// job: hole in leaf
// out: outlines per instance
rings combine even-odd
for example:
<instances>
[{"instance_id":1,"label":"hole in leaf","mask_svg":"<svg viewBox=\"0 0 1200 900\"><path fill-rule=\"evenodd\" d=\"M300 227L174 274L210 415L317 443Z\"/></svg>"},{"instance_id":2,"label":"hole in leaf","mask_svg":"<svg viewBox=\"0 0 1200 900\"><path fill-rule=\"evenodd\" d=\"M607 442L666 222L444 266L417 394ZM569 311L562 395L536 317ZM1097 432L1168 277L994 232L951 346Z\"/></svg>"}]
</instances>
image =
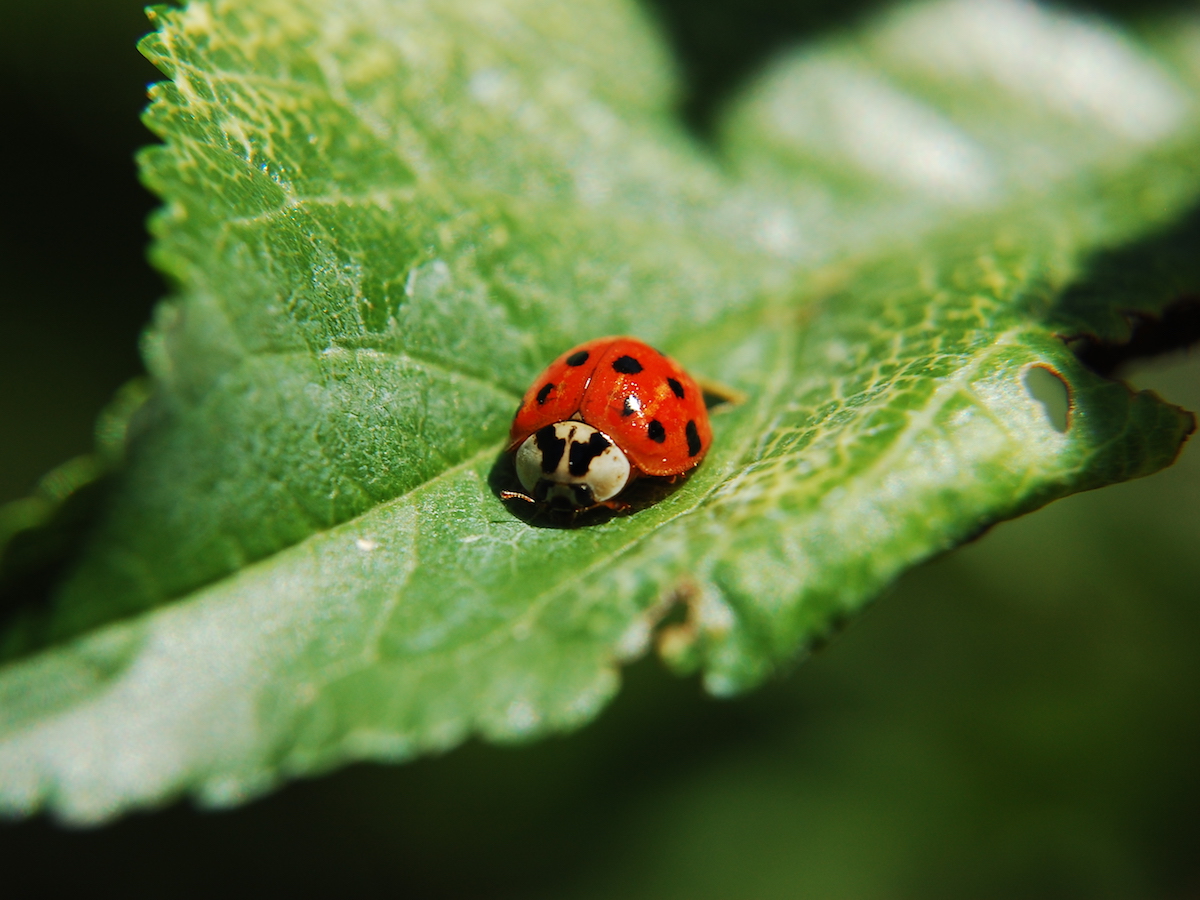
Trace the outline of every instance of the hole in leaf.
<instances>
[{"instance_id":1,"label":"hole in leaf","mask_svg":"<svg viewBox=\"0 0 1200 900\"><path fill-rule=\"evenodd\" d=\"M1042 405L1048 421L1055 430L1064 434L1069 427L1070 393L1068 385L1059 373L1046 366L1034 365L1026 371L1023 380L1029 395Z\"/></svg>"}]
</instances>

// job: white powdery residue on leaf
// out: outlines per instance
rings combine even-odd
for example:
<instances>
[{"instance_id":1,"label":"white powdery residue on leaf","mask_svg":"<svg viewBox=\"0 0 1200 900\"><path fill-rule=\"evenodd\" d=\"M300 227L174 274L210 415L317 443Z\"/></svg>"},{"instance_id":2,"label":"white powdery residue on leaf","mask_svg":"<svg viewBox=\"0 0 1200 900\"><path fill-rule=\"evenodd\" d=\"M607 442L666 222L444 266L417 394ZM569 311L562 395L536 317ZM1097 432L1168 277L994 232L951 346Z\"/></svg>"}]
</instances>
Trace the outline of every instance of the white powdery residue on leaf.
<instances>
[{"instance_id":1,"label":"white powdery residue on leaf","mask_svg":"<svg viewBox=\"0 0 1200 900\"><path fill-rule=\"evenodd\" d=\"M700 630L707 633L722 636L732 630L736 623L736 618L731 607L715 586L707 582L702 582L697 587L697 593L694 607L696 622Z\"/></svg>"},{"instance_id":2,"label":"white powdery residue on leaf","mask_svg":"<svg viewBox=\"0 0 1200 900\"><path fill-rule=\"evenodd\" d=\"M1091 120L1129 142L1148 144L1162 140L1181 126L1188 109L1185 95L1160 68L1107 25L1047 10L1027 0L946 0L920 5L899 14L883 32L879 44L883 51L914 67L941 74L982 77L994 81L1026 102L1042 103L1065 115Z\"/></svg>"},{"instance_id":3,"label":"white powdery residue on leaf","mask_svg":"<svg viewBox=\"0 0 1200 900\"><path fill-rule=\"evenodd\" d=\"M623 133L620 119L607 105L582 95L574 107L576 121L588 138L606 146L611 145L620 139Z\"/></svg>"},{"instance_id":4,"label":"white powdery residue on leaf","mask_svg":"<svg viewBox=\"0 0 1200 900\"><path fill-rule=\"evenodd\" d=\"M634 619L618 639L614 648L614 655L617 661L624 663L633 661L641 657L649 646L653 622L644 616Z\"/></svg>"},{"instance_id":5,"label":"white powdery residue on leaf","mask_svg":"<svg viewBox=\"0 0 1200 900\"><path fill-rule=\"evenodd\" d=\"M1039 402L1032 397L1022 379L1029 365L1009 362L994 368L972 368L948 382L915 417L905 436L890 453L890 464L878 467L882 476L867 503L882 502L889 519L911 496L933 496L939 487L975 477L988 466L1001 466L1010 471L1037 471L1047 477L1070 447L1067 437L1052 426ZM1000 338L996 345L1007 344L1010 353L1019 352L1012 343ZM968 397L974 402L957 405L955 399Z\"/></svg>"},{"instance_id":6,"label":"white powdery residue on leaf","mask_svg":"<svg viewBox=\"0 0 1200 900\"><path fill-rule=\"evenodd\" d=\"M405 761L421 752L424 746L406 736L387 731L382 731L370 728L357 728L349 731L341 742L341 748L350 758L384 760L399 762ZM222 806L218 799L208 793L204 796L211 806ZM461 739L461 733L457 736Z\"/></svg>"},{"instance_id":7,"label":"white powdery residue on leaf","mask_svg":"<svg viewBox=\"0 0 1200 900\"><path fill-rule=\"evenodd\" d=\"M760 220L756 232L758 243L766 250L776 256L786 257L798 254L803 246L800 226L794 211L787 207L779 207L766 211Z\"/></svg>"},{"instance_id":8,"label":"white powdery residue on leaf","mask_svg":"<svg viewBox=\"0 0 1200 900\"><path fill-rule=\"evenodd\" d=\"M193 600L102 631L61 653L88 653L89 646L129 635L138 645L129 664L98 691L35 724L0 736L0 771L6 773L0 809L30 811L49 799L60 817L76 823L102 822L137 798L140 804L160 801L192 785L211 803L238 803L269 786L276 762L261 733L264 701L303 656L311 667L315 653L331 671L363 664L362 645L373 641L372 620L386 613L361 602L357 586L386 575L400 592L415 559L415 518L411 509L399 509L383 524L395 538L389 553L365 553L343 566L329 566L321 550L302 545L199 594ZM336 632L361 634L361 640L328 641L328 634ZM298 706L312 687L291 691ZM225 772L209 783L210 772Z\"/></svg>"},{"instance_id":9,"label":"white powdery residue on leaf","mask_svg":"<svg viewBox=\"0 0 1200 900\"><path fill-rule=\"evenodd\" d=\"M249 748L255 729L251 670L256 654L244 641L251 633L262 639L261 627L237 628L224 607L199 620L180 613L178 627L173 628L170 614L162 618L133 663L104 693L24 732L7 738L0 747L0 763L7 775L9 793L15 785L32 798L51 794L64 798L59 814L72 822L94 822L109 817L130 795L157 799L165 796L193 777L192 766L217 767L220 760L232 761ZM256 604L239 605L239 612L258 618Z\"/></svg>"},{"instance_id":10,"label":"white powdery residue on leaf","mask_svg":"<svg viewBox=\"0 0 1200 900\"><path fill-rule=\"evenodd\" d=\"M612 184L605 171L602 167L585 164L575 166L574 175L576 195L582 205L589 207L597 207L608 201L612 193Z\"/></svg>"},{"instance_id":11,"label":"white powdery residue on leaf","mask_svg":"<svg viewBox=\"0 0 1200 900\"><path fill-rule=\"evenodd\" d=\"M1026 379L1030 369L1041 368L1051 380L1057 378L1061 384L1065 406L1070 402L1070 387L1051 363L1034 360L1023 365L1004 369L972 385L972 392L1000 424L1014 445L1020 447L1023 454L1045 461L1052 460L1068 448L1070 418L1066 417L1063 431L1056 427L1046 408L1044 401L1039 401L1031 391Z\"/></svg>"},{"instance_id":12,"label":"white powdery residue on leaf","mask_svg":"<svg viewBox=\"0 0 1200 900\"><path fill-rule=\"evenodd\" d=\"M489 67L476 72L469 78L467 87L469 95L483 106L508 111L515 109L519 101L519 92L513 78L504 70L494 67Z\"/></svg>"},{"instance_id":13,"label":"white powdery residue on leaf","mask_svg":"<svg viewBox=\"0 0 1200 900\"><path fill-rule=\"evenodd\" d=\"M505 711L505 723L514 736L525 734L535 729L541 721L541 715L532 703L528 699L521 698L510 701Z\"/></svg>"},{"instance_id":14,"label":"white powdery residue on leaf","mask_svg":"<svg viewBox=\"0 0 1200 900\"><path fill-rule=\"evenodd\" d=\"M603 668L598 672L597 677L566 704L565 712L571 723L583 723L596 715L613 696L619 687L619 677L612 668Z\"/></svg>"},{"instance_id":15,"label":"white powdery residue on leaf","mask_svg":"<svg viewBox=\"0 0 1200 900\"><path fill-rule=\"evenodd\" d=\"M179 13L179 29L187 34L204 36L208 40L213 33L219 30L215 28L209 5L202 3L192 3L183 7Z\"/></svg>"},{"instance_id":16,"label":"white powdery residue on leaf","mask_svg":"<svg viewBox=\"0 0 1200 900\"><path fill-rule=\"evenodd\" d=\"M452 276L449 266L441 259L433 259L411 269L405 281L404 293L411 299L428 299L436 301L437 297L450 289Z\"/></svg>"}]
</instances>

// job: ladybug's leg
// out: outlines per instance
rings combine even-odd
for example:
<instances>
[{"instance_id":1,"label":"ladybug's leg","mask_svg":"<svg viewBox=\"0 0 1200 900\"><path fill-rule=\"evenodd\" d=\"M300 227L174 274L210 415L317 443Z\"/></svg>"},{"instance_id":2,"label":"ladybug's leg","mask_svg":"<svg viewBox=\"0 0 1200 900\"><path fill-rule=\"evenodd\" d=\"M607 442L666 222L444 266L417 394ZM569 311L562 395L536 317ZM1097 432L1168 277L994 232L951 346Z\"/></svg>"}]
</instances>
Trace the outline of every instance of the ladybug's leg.
<instances>
[{"instance_id":1,"label":"ladybug's leg","mask_svg":"<svg viewBox=\"0 0 1200 900\"><path fill-rule=\"evenodd\" d=\"M524 493L515 491L503 490L499 495L502 500L520 499L530 503L536 503L537 501L532 497Z\"/></svg>"},{"instance_id":2,"label":"ladybug's leg","mask_svg":"<svg viewBox=\"0 0 1200 900\"><path fill-rule=\"evenodd\" d=\"M519 499L534 505L535 507L533 514L526 521L531 522L535 522L543 517L547 509L546 504L541 503L534 498L522 492L505 490L500 492L500 498L503 500Z\"/></svg>"},{"instance_id":3,"label":"ladybug's leg","mask_svg":"<svg viewBox=\"0 0 1200 900\"><path fill-rule=\"evenodd\" d=\"M610 499L596 504L590 509L605 508L618 512L622 512L630 509L632 505L617 499Z\"/></svg>"}]
</instances>

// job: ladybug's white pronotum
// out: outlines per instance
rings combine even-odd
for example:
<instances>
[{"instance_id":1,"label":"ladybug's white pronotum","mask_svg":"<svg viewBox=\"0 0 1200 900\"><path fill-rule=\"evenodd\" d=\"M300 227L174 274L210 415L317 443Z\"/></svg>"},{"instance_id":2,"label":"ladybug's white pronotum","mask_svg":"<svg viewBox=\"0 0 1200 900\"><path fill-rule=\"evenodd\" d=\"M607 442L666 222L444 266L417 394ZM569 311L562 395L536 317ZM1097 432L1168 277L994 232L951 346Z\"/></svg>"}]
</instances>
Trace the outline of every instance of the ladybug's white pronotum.
<instances>
[{"instance_id":1,"label":"ladybug's white pronotum","mask_svg":"<svg viewBox=\"0 0 1200 900\"><path fill-rule=\"evenodd\" d=\"M508 450L515 454L515 468L526 493L504 491L504 499L518 498L566 511L582 511L598 507L625 508L618 496L640 476L673 477L688 472L701 462L711 443L711 430L702 393L694 380L674 361L644 343L629 337L606 337L577 346L554 361L529 388L514 418Z\"/></svg>"}]
</instances>

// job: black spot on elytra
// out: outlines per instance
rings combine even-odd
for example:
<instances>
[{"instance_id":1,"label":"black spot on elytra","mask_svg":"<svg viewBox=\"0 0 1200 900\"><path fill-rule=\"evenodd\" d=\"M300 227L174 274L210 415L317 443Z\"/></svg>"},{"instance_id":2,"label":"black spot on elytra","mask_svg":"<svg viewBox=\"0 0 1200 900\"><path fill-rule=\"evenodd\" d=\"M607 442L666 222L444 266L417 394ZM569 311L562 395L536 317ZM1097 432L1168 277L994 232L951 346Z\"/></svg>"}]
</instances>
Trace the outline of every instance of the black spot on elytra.
<instances>
[{"instance_id":1,"label":"black spot on elytra","mask_svg":"<svg viewBox=\"0 0 1200 900\"><path fill-rule=\"evenodd\" d=\"M554 425L547 425L535 433L535 443L542 454L542 461L541 468L544 473L551 473L558 467L566 448L566 440L557 436Z\"/></svg>"},{"instance_id":2,"label":"black spot on elytra","mask_svg":"<svg viewBox=\"0 0 1200 900\"><path fill-rule=\"evenodd\" d=\"M632 357L627 355L623 355L615 360L612 364L612 368L616 371L623 374L636 374L643 371L643 367L639 361Z\"/></svg>"},{"instance_id":3,"label":"black spot on elytra","mask_svg":"<svg viewBox=\"0 0 1200 900\"><path fill-rule=\"evenodd\" d=\"M685 429L689 456L696 456L699 452L702 445L696 424L694 420L689 420Z\"/></svg>"},{"instance_id":4,"label":"black spot on elytra","mask_svg":"<svg viewBox=\"0 0 1200 900\"><path fill-rule=\"evenodd\" d=\"M677 398L683 399L685 396L685 392L683 387L679 381L673 378L668 378L667 381L672 391Z\"/></svg>"},{"instance_id":5,"label":"black spot on elytra","mask_svg":"<svg viewBox=\"0 0 1200 900\"><path fill-rule=\"evenodd\" d=\"M626 397L623 406L621 413L621 417L627 417L632 415L640 409L634 405L631 397Z\"/></svg>"},{"instance_id":6,"label":"black spot on elytra","mask_svg":"<svg viewBox=\"0 0 1200 900\"><path fill-rule=\"evenodd\" d=\"M648 437L653 441L660 444L666 441L666 431L660 420L652 419L647 428Z\"/></svg>"},{"instance_id":7,"label":"black spot on elytra","mask_svg":"<svg viewBox=\"0 0 1200 900\"><path fill-rule=\"evenodd\" d=\"M610 445L610 441L598 432L593 432L587 443L577 442L572 443L569 452L569 471L572 476L581 477L587 473L593 459L605 451Z\"/></svg>"},{"instance_id":8,"label":"black spot on elytra","mask_svg":"<svg viewBox=\"0 0 1200 900\"><path fill-rule=\"evenodd\" d=\"M585 350L580 350L568 357L566 361L569 366L576 367L583 365L588 360L590 353Z\"/></svg>"},{"instance_id":9,"label":"black spot on elytra","mask_svg":"<svg viewBox=\"0 0 1200 900\"><path fill-rule=\"evenodd\" d=\"M555 385L552 383L547 383L537 392L536 399L538 405L543 405L549 396Z\"/></svg>"}]
</instances>

